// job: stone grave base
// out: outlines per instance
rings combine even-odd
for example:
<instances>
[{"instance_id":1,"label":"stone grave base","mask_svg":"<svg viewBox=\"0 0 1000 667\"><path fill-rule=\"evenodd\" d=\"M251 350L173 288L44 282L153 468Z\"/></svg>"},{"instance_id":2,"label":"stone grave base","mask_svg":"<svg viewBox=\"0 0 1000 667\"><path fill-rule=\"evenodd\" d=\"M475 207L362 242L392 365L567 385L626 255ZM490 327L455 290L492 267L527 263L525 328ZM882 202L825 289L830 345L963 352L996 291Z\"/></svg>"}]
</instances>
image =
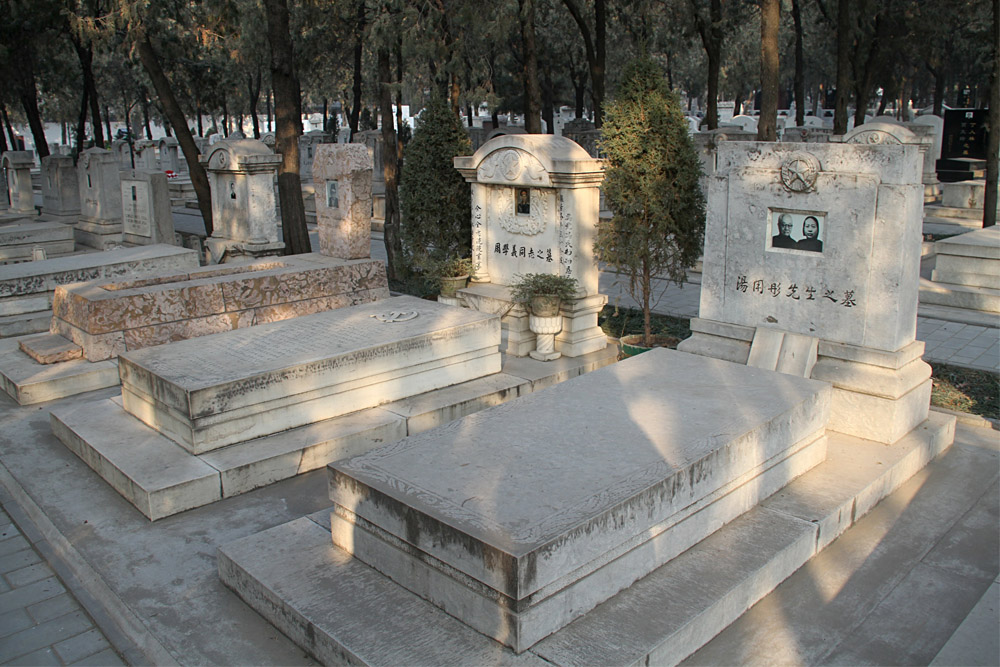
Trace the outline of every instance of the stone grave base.
<instances>
[{"instance_id":1,"label":"stone grave base","mask_svg":"<svg viewBox=\"0 0 1000 667\"><path fill-rule=\"evenodd\" d=\"M527 356L536 346L536 335L530 330L528 311L522 306L511 302L509 287L488 283L472 283L457 293L465 305L474 310L501 315L501 352L515 356ZM562 330L555 338L555 350L565 356L572 357L584 355L603 348L607 343L606 336L597 324L600 311L607 302L607 295L596 295L564 302L560 311L563 319Z\"/></svg>"},{"instance_id":2,"label":"stone grave base","mask_svg":"<svg viewBox=\"0 0 1000 667\"><path fill-rule=\"evenodd\" d=\"M148 518L155 520L276 482L326 465L334 460L359 453L441 425L493 405L555 384L614 362L614 347L574 359L564 358L547 364L508 358L502 372L358 412L222 448L206 454L196 456L124 411L120 397L59 407L52 411L51 424L57 437Z\"/></svg>"},{"instance_id":3,"label":"stone grave base","mask_svg":"<svg viewBox=\"0 0 1000 667\"><path fill-rule=\"evenodd\" d=\"M457 619L470 612L468 607L453 607L450 615L333 544L330 523L333 508L225 545L219 550L219 577L245 601L322 664L346 660L369 665L408 664L532 664L539 659L555 665L604 664L676 664L701 647L952 443L955 418L932 412L928 420L891 446L828 431L826 460L790 482L784 488L611 597L570 624L537 642L520 656ZM710 506L693 514L685 523L712 523ZM414 523L408 539L420 539L427 525ZM644 553L639 549L616 555L621 562ZM435 495L427 495L426 502L437 503Z\"/></svg>"},{"instance_id":4,"label":"stone grave base","mask_svg":"<svg viewBox=\"0 0 1000 667\"><path fill-rule=\"evenodd\" d=\"M995 314L1000 313L1000 228L991 227L940 240L934 244L935 264L931 281L922 280L920 288L920 302L937 306Z\"/></svg>"},{"instance_id":5,"label":"stone grave base","mask_svg":"<svg viewBox=\"0 0 1000 667\"><path fill-rule=\"evenodd\" d=\"M19 223L0 226L0 264L15 262L31 261L34 248L44 249L47 258L56 257L73 253L75 247L73 227L57 221L23 221Z\"/></svg>"},{"instance_id":6,"label":"stone grave base","mask_svg":"<svg viewBox=\"0 0 1000 667\"><path fill-rule=\"evenodd\" d=\"M123 242L123 221L112 222L88 220L81 217L74 227L74 236L77 244L91 248L103 250L113 247L120 246Z\"/></svg>"},{"instance_id":7,"label":"stone grave base","mask_svg":"<svg viewBox=\"0 0 1000 667\"><path fill-rule=\"evenodd\" d=\"M125 410L196 454L386 403L498 372L501 368L499 318L407 296L383 300L124 353L118 357Z\"/></svg>"},{"instance_id":8,"label":"stone grave base","mask_svg":"<svg viewBox=\"0 0 1000 667\"><path fill-rule=\"evenodd\" d=\"M123 248L100 252L81 253L34 262L27 262L0 266L0 338L48 331L52 316L52 297L57 286L79 282L110 278L135 279L159 273L183 271L199 267L198 256L195 251L164 244L158 244L139 248Z\"/></svg>"},{"instance_id":9,"label":"stone grave base","mask_svg":"<svg viewBox=\"0 0 1000 667\"><path fill-rule=\"evenodd\" d=\"M0 340L0 387L20 405L39 403L98 389L114 386L119 383L118 368L114 360L93 363L82 359L63 361L56 364L43 364L31 358L20 349L20 344L48 337L48 333Z\"/></svg>"},{"instance_id":10,"label":"stone grave base","mask_svg":"<svg viewBox=\"0 0 1000 667\"><path fill-rule=\"evenodd\" d=\"M924 344L917 340L893 353L819 340L815 354L815 365L808 364L800 369L812 378L829 382L833 385L832 409L828 428L838 432L888 443L894 442L926 419L931 389L931 369L922 359ZM678 350L742 364L753 362L751 352L756 333L760 329L694 317L691 321L692 336L678 344Z\"/></svg>"},{"instance_id":11,"label":"stone grave base","mask_svg":"<svg viewBox=\"0 0 1000 667\"><path fill-rule=\"evenodd\" d=\"M830 387L822 383L663 349L655 350L545 391L329 467L333 543L477 630L521 652L594 607L752 507L825 458L824 426L829 416Z\"/></svg>"}]
</instances>

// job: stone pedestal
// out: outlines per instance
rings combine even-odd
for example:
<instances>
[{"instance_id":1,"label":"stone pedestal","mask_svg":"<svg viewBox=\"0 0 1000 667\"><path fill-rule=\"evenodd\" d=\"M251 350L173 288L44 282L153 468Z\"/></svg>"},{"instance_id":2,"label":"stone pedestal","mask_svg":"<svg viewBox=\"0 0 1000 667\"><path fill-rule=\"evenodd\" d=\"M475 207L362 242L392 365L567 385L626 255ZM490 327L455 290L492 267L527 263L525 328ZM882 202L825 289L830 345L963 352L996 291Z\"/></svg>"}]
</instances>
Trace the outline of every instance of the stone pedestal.
<instances>
[{"instance_id":1,"label":"stone pedestal","mask_svg":"<svg viewBox=\"0 0 1000 667\"><path fill-rule=\"evenodd\" d=\"M81 207L80 217L75 228L75 237L78 244L100 249L120 245L123 240L123 217L118 163L112 152L92 147L82 153L77 165Z\"/></svg>"},{"instance_id":2,"label":"stone pedestal","mask_svg":"<svg viewBox=\"0 0 1000 667\"><path fill-rule=\"evenodd\" d=\"M318 144L316 148L315 160L312 167L313 179L316 185L316 213L319 230L320 252L325 255L347 259L366 258L370 255L372 209L372 172L370 156L366 147L359 144Z\"/></svg>"},{"instance_id":3,"label":"stone pedestal","mask_svg":"<svg viewBox=\"0 0 1000 667\"><path fill-rule=\"evenodd\" d=\"M207 156L203 155L201 161L208 170L212 197L214 232L204 243L210 252L213 263L221 263L238 256L259 257L283 254L284 243L280 241L273 181L282 156L273 154L261 141L245 140L223 140L215 143Z\"/></svg>"},{"instance_id":4,"label":"stone pedestal","mask_svg":"<svg viewBox=\"0 0 1000 667\"><path fill-rule=\"evenodd\" d=\"M28 215L36 215L30 172L34 164L33 153L29 151L8 151L3 153L0 163L6 176L6 188L9 199L9 210L11 214Z\"/></svg>"},{"instance_id":5,"label":"stone pedestal","mask_svg":"<svg viewBox=\"0 0 1000 667\"><path fill-rule=\"evenodd\" d=\"M80 200L80 192L76 166L71 156L63 155L51 155L41 159L42 169L43 213L49 216L77 216L81 213Z\"/></svg>"},{"instance_id":6,"label":"stone pedestal","mask_svg":"<svg viewBox=\"0 0 1000 667\"><path fill-rule=\"evenodd\" d=\"M559 358L561 354L555 350L555 335L561 331L563 318L559 315L549 316L537 316L529 313L529 328L536 336L536 348L528 353L530 357L540 361L551 361Z\"/></svg>"}]
</instances>

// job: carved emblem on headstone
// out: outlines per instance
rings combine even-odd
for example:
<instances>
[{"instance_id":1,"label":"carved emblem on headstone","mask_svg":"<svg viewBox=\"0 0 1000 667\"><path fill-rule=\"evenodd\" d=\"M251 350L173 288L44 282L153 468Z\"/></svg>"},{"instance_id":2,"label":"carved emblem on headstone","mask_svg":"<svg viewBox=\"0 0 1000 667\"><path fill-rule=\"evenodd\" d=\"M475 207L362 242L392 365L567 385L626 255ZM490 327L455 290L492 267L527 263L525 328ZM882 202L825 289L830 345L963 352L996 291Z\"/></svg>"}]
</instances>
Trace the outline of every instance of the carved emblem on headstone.
<instances>
[{"instance_id":1,"label":"carved emblem on headstone","mask_svg":"<svg viewBox=\"0 0 1000 667\"><path fill-rule=\"evenodd\" d=\"M818 159L810 153L804 152L794 152L782 163L780 173L782 184L789 190L793 192L807 192L813 190L821 167Z\"/></svg>"},{"instance_id":2,"label":"carved emblem on headstone","mask_svg":"<svg viewBox=\"0 0 1000 667\"><path fill-rule=\"evenodd\" d=\"M211 169L225 169L229 163L229 155L227 151L223 150L218 150L212 155L209 167Z\"/></svg>"},{"instance_id":3,"label":"carved emblem on headstone","mask_svg":"<svg viewBox=\"0 0 1000 667\"><path fill-rule=\"evenodd\" d=\"M506 149L492 154L482 163L479 169L480 180L493 180L501 178L510 181L522 180L523 175L527 181L542 182L544 168L538 160L532 156L513 149Z\"/></svg>"},{"instance_id":4,"label":"carved emblem on headstone","mask_svg":"<svg viewBox=\"0 0 1000 667\"><path fill-rule=\"evenodd\" d=\"M543 191L536 189L530 189L530 213L526 215L515 214L514 194L515 188L504 187L495 189L497 200L494 210L498 211L497 218L498 222L503 229L511 233L533 236L544 231L549 209L550 197Z\"/></svg>"},{"instance_id":5,"label":"carved emblem on headstone","mask_svg":"<svg viewBox=\"0 0 1000 667\"><path fill-rule=\"evenodd\" d=\"M862 144L872 144L876 145L887 144L893 144L898 145L902 143L899 138L887 132L879 130L869 130L860 132L851 137L847 143Z\"/></svg>"},{"instance_id":6,"label":"carved emblem on headstone","mask_svg":"<svg viewBox=\"0 0 1000 667\"><path fill-rule=\"evenodd\" d=\"M390 323L401 322L415 319L420 314L416 311L390 311L385 313L374 314L370 316L384 323Z\"/></svg>"}]
</instances>

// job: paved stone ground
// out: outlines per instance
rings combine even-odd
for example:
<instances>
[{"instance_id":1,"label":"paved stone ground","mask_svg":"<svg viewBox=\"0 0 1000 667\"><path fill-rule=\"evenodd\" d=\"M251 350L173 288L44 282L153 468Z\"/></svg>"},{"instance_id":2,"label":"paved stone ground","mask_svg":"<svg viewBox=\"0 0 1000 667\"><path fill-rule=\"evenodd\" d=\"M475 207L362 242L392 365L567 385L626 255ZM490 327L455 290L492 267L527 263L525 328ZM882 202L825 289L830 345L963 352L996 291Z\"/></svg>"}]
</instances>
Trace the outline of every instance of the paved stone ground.
<instances>
[{"instance_id":1,"label":"paved stone ground","mask_svg":"<svg viewBox=\"0 0 1000 667\"><path fill-rule=\"evenodd\" d=\"M90 617L10 517L5 508L0 513L0 665L120 665L124 664Z\"/></svg>"}]
</instances>

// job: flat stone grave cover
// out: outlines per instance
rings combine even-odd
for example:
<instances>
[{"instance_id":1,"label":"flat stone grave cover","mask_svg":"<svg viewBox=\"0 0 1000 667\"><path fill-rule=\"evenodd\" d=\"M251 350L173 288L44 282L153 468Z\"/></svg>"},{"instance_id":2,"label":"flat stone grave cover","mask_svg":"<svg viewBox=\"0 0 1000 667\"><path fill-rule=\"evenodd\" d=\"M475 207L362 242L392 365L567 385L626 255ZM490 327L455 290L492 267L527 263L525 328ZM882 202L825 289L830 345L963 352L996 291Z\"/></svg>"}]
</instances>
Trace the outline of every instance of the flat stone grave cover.
<instances>
[{"instance_id":1,"label":"flat stone grave cover","mask_svg":"<svg viewBox=\"0 0 1000 667\"><path fill-rule=\"evenodd\" d=\"M125 410L195 454L322 420L498 372L501 366L499 317L405 296L130 352L118 357Z\"/></svg>"},{"instance_id":2,"label":"flat stone grave cover","mask_svg":"<svg viewBox=\"0 0 1000 667\"><path fill-rule=\"evenodd\" d=\"M829 415L829 384L673 351L656 350L368 453L330 464L331 523L334 543L476 629L520 651L610 597L753 506L825 457L824 427Z\"/></svg>"}]
</instances>

